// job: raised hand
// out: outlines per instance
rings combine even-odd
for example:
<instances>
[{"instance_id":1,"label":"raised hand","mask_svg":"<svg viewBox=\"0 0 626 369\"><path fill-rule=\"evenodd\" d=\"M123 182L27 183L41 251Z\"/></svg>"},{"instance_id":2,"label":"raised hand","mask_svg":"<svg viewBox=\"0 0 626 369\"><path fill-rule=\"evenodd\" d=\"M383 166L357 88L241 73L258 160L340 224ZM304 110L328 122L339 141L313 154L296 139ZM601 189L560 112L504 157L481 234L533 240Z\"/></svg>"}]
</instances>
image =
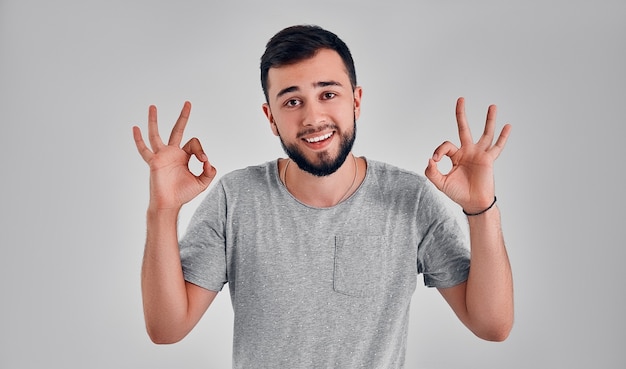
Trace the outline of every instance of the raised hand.
<instances>
[{"instance_id":1,"label":"raised hand","mask_svg":"<svg viewBox=\"0 0 626 369\"><path fill-rule=\"evenodd\" d=\"M181 147L180 146L185 128L190 114L191 106L190 102L185 102L178 119L173 128L167 145L163 143L159 134L157 119L157 109L153 105L149 107L148 120L148 137L151 148L147 147L143 139L140 128L136 126L133 127L133 135L138 151L150 168L150 206L156 209L178 209L184 204L191 200L207 188L216 174L216 170L210 163L198 139L194 137ZM203 163L203 172L196 176L189 168L189 162L192 155Z\"/></svg>"},{"instance_id":2,"label":"raised hand","mask_svg":"<svg viewBox=\"0 0 626 369\"><path fill-rule=\"evenodd\" d=\"M495 187L493 171L493 164L503 149L512 127L508 124L504 126L497 140L493 143L496 121L496 105L489 106L484 131L479 140L474 143L466 118L464 97L457 100L456 111L456 117L461 146L458 148L449 141L442 143L434 152L433 156L429 161L425 174L436 187L461 206L467 213L477 213L489 207L494 200L495 192ZM452 163L452 169L446 174L441 173L436 164L445 156L449 157Z\"/></svg>"}]
</instances>

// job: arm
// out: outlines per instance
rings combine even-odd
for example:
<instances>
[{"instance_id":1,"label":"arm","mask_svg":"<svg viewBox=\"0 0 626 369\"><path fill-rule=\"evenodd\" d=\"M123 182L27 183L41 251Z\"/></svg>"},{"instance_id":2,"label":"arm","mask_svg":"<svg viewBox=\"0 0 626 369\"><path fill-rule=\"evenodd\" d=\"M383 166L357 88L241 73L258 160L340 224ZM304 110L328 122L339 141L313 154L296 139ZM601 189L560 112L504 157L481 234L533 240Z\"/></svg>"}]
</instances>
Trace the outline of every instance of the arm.
<instances>
[{"instance_id":1,"label":"arm","mask_svg":"<svg viewBox=\"0 0 626 369\"><path fill-rule=\"evenodd\" d=\"M506 339L512 327L513 319L513 287L511 270L501 231L499 210L495 207L480 216L469 217L471 250L472 254L468 279L465 283L454 287L439 290L461 321L473 332L481 338L492 341L502 341Z\"/></svg>"},{"instance_id":2,"label":"arm","mask_svg":"<svg viewBox=\"0 0 626 369\"><path fill-rule=\"evenodd\" d=\"M148 136L151 149L144 143L139 127L133 127L133 136L140 155L150 165L150 201L147 213L147 235L142 268L141 281L146 327L149 335L155 343L171 343L179 341L194 327L213 300L217 292L209 291L184 281L178 246L177 221L180 208L207 188L216 174L215 168L211 166L198 140L194 137L182 147L179 147L192 105L186 102L176 123L173 128L167 145L162 142L158 132L156 106L149 107L148 126ZM188 165L192 155L196 156L203 164L203 172L197 176L190 171Z\"/></svg>"},{"instance_id":3,"label":"arm","mask_svg":"<svg viewBox=\"0 0 626 369\"><path fill-rule=\"evenodd\" d=\"M495 206L485 212L474 216L468 216L471 251L470 271L467 281L457 286L439 290L459 318L470 330L483 339L501 341L507 338L513 325L513 288L512 275L501 229L499 208ZM495 186L493 176L493 163L504 147L510 131L510 125L505 125L495 144L492 145L495 127L496 107L492 105L488 110L484 133L477 143L473 142L465 116L464 99L458 98L456 111L461 147L457 148L451 142L445 142L437 148L426 170L426 176L442 191L465 210L469 214L478 213L489 207L495 198ZM437 168L437 163L444 156L450 157L453 165L449 173L443 175Z\"/></svg>"}]
</instances>

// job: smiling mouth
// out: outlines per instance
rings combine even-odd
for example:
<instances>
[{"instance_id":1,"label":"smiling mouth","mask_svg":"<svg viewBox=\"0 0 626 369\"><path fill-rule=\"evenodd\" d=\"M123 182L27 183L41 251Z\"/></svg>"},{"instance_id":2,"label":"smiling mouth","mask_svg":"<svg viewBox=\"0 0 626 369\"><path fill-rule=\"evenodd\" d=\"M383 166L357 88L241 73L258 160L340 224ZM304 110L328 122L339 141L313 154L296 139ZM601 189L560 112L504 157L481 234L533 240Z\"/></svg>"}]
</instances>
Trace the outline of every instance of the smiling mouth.
<instances>
[{"instance_id":1,"label":"smiling mouth","mask_svg":"<svg viewBox=\"0 0 626 369\"><path fill-rule=\"evenodd\" d=\"M305 138L304 140L309 143L316 143L329 139L332 135L333 137L334 132L331 132L326 134L310 138Z\"/></svg>"}]
</instances>

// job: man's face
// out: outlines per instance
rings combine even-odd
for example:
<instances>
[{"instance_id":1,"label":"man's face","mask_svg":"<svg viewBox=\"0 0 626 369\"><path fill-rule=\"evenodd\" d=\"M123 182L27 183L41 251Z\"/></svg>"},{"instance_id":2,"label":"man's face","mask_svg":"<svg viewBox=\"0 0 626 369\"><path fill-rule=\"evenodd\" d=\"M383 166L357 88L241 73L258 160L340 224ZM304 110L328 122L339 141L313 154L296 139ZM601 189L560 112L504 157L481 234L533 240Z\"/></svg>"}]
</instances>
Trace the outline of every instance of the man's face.
<instances>
[{"instance_id":1,"label":"man's face","mask_svg":"<svg viewBox=\"0 0 626 369\"><path fill-rule=\"evenodd\" d=\"M333 173L342 165L352 148L356 130L355 123L360 113L361 87L352 90L350 81L341 57L334 50L322 49L313 57L291 65L270 69L268 75L268 89L269 103L263 105L263 109L269 121L274 134L280 137L281 143L288 156L302 169L317 176L325 176Z\"/></svg>"}]
</instances>

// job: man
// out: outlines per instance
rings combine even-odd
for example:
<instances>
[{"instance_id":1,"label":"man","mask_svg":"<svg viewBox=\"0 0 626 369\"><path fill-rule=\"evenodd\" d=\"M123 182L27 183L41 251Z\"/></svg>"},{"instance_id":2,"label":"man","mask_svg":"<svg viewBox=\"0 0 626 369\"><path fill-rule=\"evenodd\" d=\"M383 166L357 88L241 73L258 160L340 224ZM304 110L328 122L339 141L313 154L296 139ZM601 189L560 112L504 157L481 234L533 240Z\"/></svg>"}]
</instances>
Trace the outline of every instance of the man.
<instances>
[{"instance_id":1,"label":"man","mask_svg":"<svg viewBox=\"0 0 626 369\"><path fill-rule=\"evenodd\" d=\"M196 137L179 148L191 108L187 101L166 145L159 136L155 106L149 108L148 136L151 149L144 142L139 128L133 128L137 149L150 167L150 200L147 215L147 237L142 273L142 289L147 330L154 343L178 342L193 328L226 282L229 286L234 313L233 368L400 368L404 365L410 301L420 272L427 286L437 287L461 321L476 335L487 340L502 341L509 335L513 319L512 277L501 230L493 176L493 163L505 145L511 126L505 125L494 145L496 106L489 106L484 133L474 144L465 117L463 98L458 99L456 110L461 147L445 142L436 149L424 173L434 187L422 176L376 161L353 155L351 151L361 106L362 89L357 85L352 58L346 45L335 34L314 26L295 26L284 29L269 41L261 61L261 78L266 100L262 110L289 157L227 173L215 184L197 210L180 245L175 225L180 208L207 188L216 174ZM462 207L469 221L471 257L458 224L437 196L435 186ZM192 154L203 162L203 172L196 176L187 167ZM436 164L447 155L454 165L448 174L440 173Z\"/></svg>"}]
</instances>

